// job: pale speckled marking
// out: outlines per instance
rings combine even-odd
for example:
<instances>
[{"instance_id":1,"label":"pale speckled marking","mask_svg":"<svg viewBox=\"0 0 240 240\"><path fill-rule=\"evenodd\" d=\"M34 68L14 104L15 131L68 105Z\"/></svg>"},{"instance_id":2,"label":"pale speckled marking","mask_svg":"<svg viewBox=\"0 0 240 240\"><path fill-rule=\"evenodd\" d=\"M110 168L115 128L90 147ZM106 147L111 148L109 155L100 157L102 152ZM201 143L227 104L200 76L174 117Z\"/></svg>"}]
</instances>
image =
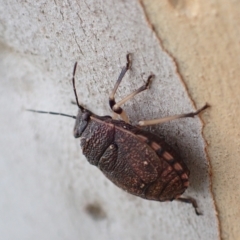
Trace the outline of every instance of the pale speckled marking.
<instances>
[{"instance_id":1,"label":"pale speckled marking","mask_svg":"<svg viewBox=\"0 0 240 240\"><path fill-rule=\"evenodd\" d=\"M142 135L136 135L142 142L147 143L148 142L148 138Z\"/></svg>"},{"instance_id":2,"label":"pale speckled marking","mask_svg":"<svg viewBox=\"0 0 240 240\"><path fill-rule=\"evenodd\" d=\"M164 159L168 161L173 167L177 172L179 172L183 171L183 169L181 165L177 162L175 162L175 160L171 154L167 152L164 152L163 155Z\"/></svg>"},{"instance_id":3,"label":"pale speckled marking","mask_svg":"<svg viewBox=\"0 0 240 240\"><path fill-rule=\"evenodd\" d=\"M189 185L189 181L187 181L183 183L183 186L187 188Z\"/></svg>"},{"instance_id":4,"label":"pale speckled marking","mask_svg":"<svg viewBox=\"0 0 240 240\"><path fill-rule=\"evenodd\" d=\"M184 180L188 180L188 175L185 173L184 172L181 176L181 179Z\"/></svg>"},{"instance_id":5,"label":"pale speckled marking","mask_svg":"<svg viewBox=\"0 0 240 240\"><path fill-rule=\"evenodd\" d=\"M114 145L112 143L109 148L112 149L114 149Z\"/></svg>"},{"instance_id":6,"label":"pale speckled marking","mask_svg":"<svg viewBox=\"0 0 240 240\"><path fill-rule=\"evenodd\" d=\"M176 195L175 199L177 199L183 195L181 194L177 195Z\"/></svg>"},{"instance_id":7,"label":"pale speckled marking","mask_svg":"<svg viewBox=\"0 0 240 240\"><path fill-rule=\"evenodd\" d=\"M142 142L149 144L151 148L155 151L158 156L162 156L162 155L165 151L162 149L160 145L153 141L154 142L150 142L147 137L146 137L142 135L137 135Z\"/></svg>"},{"instance_id":8,"label":"pale speckled marking","mask_svg":"<svg viewBox=\"0 0 240 240\"><path fill-rule=\"evenodd\" d=\"M178 163L175 163L173 166L174 169L178 172L180 172L182 170L182 166Z\"/></svg>"},{"instance_id":9,"label":"pale speckled marking","mask_svg":"<svg viewBox=\"0 0 240 240\"><path fill-rule=\"evenodd\" d=\"M145 166L149 164L147 163L149 162L145 161L143 163Z\"/></svg>"},{"instance_id":10,"label":"pale speckled marking","mask_svg":"<svg viewBox=\"0 0 240 240\"><path fill-rule=\"evenodd\" d=\"M157 151L157 150L161 149L161 146L157 144L157 143L153 141L153 143L152 141L150 145L153 149L153 150Z\"/></svg>"},{"instance_id":11,"label":"pale speckled marking","mask_svg":"<svg viewBox=\"0 0 240 240\"><path fill-rule=\"evenodd\" d=\"M168 161L169 162L175 161L172 155L169 153L165 151L163 154L164 159Z\"/></svg>"},{"instance_id":12,"label":"pale speckled marking","mask_svg":"<svg viewBox=\"0 0 240 240\"><path fill-rule=\"evenodd\" d=\"M158 155L162 155L162 156L170 165L167 169L166 168L162 174L162 177L166 177L172 170L172 168L179 174L181 174L181 175L182 176L179 176L184 183L183 184L184 187L188 187L189 185L188 177L186 173L184 173L182 174L181 173L183 170L182 166L177 162L176 161L172 155L168 152L163 150L160 145L153 141L153 142L150 143L151 148L157 153L159 152L162 154L156 154ZM142 135L137 135L140 139L142 142L146 143L148 142L148 138ZM148 165L147 161L143 161L144 165Z\"/></svg>"},{"instance_id":13,"label":"pale speckled marking","mask_svg":"<svg viewBox=\"0 0 240 240\"><path fill-rule=\"evenodd\" d=\"M162 177L163 178L167 176L171 171L172 173L172 168L173 167L169 166L165 169L164 170L161 175Z\"/></svg>"}]
</instances>

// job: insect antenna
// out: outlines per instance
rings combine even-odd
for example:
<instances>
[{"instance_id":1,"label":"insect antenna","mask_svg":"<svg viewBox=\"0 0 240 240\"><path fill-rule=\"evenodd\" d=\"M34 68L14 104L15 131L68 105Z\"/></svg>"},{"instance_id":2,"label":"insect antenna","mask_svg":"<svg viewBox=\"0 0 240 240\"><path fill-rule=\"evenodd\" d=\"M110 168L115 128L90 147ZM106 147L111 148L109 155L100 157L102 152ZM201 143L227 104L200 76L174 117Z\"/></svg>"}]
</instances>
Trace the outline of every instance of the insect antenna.
<instances>
[{"instance_id":1,"label":"insect antenna","mask_svg":"<svg viewBox=\"0 0 240 240\"><path fill-rule=\"evenodd\" d=\"M55 112L42 111L40 110L27 109L25 110L37 113L50 114L54 115L58 115L72 118L76 119L76 116L66 114Z\"/></svg>"},{"instance_id":2,"label":"insect antenna","mask_svg":"<svg viewBox=\"0 0 240 240\"><path fill-rule=\"evenodd\" d=\"M75 84L75 75L77 66L77 62L75 62L73 70L72 81L74 93L76 101L77 102L73 104L77 104L77 105L82 112L84 109L84 107L79 104L81 103L79 103L77 94ZM47 114L58 115L72 118L76 119L76 116L60 113L56 112L46 111L36 110L30 109L26 109L27 111L31 111L31 112Z\"/></svg>"},{"instance_id":3,"label":"insect antenna","mask_svg":"<svg viewBox=\"0 0 240 240\"><path fill-rule=\"evenodd\" d=\"M84 107L79 104L81 103L79 103L77 94L75 84L75 75L77 66L77 62L75 62L73 72L72 80L73 88L74 92L77 105L82 112L84 109Z\"/></svg>"}]
</instances>

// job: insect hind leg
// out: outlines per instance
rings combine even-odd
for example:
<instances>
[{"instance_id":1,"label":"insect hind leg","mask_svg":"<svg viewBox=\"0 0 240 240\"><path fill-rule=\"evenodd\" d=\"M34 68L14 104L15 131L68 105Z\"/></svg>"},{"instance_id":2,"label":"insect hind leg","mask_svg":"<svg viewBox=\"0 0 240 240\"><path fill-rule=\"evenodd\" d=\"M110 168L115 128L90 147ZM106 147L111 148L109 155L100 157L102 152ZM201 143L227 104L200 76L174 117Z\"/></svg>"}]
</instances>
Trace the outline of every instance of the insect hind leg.
<instances>
[{"instance_id":1,"label":"insect hind leg","mask_svg":"<svg viewBox=\"0 0 240 240\"><path fill-rule=\"evenodd\" d=\"M148 120L139 121L138 125L141 126L146 126L160 124L173 120L182 118L193 117L199 114L210 106L207 102L203 107L194 112L190 112L190 113L176 115L162 118L158 119Z\"/></svg>"},{"instance_id":2,"label":"insect hind leg","mask_svg":"<svg viewBox=\"0 0 240 240\"><path fill-rule=\"evenodd\" d=\"M195 213L198 215L202 215L203 214L199 211L197 203L195 199L190 197L187 198L181 197L177 198L176 200L186 203L192 204L193 208L195 209Z\"/></svg>"}]
</instances>

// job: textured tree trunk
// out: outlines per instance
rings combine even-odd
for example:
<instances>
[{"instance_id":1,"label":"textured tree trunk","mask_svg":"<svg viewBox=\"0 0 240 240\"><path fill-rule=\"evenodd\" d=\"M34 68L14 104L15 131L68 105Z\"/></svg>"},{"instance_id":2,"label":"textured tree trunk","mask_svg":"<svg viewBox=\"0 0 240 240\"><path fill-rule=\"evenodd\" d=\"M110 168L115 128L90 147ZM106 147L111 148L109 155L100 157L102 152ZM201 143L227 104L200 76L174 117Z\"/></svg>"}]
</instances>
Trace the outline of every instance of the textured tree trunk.
<instances>
[{"instance_id":1,"label":"textured tree trunk","mask_svg":"<svg viewBox=\"0 0 240 240\"><path fill-rule=\"evenodd\" d=\"M240 105L240 35L239 27L240 23L240 1L234 1L217 0L209 1L151 1L143 0L143 5L148 19L154 26L158 36L164 47L174 58L178 65L178 69L193 101L198 105L204 100L209 102L212 107L208 114L204 119L205 125L203 133L207 144L207 150L211 171L212 190L219 219L222 239L240 239L240 229L239 225L240 219L240 193L239 180L240 182L239 165L240 129L239 125Z\"/></svg>"}]
</instances>

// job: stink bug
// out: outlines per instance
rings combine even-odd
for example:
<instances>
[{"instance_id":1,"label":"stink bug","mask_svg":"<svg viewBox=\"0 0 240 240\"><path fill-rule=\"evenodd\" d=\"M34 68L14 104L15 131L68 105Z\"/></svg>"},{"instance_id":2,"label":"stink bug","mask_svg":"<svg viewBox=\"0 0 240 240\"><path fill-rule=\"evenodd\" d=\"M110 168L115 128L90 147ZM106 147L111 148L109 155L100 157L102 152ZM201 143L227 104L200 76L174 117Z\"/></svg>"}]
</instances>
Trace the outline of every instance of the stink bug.
<instances>
[{"instance_id":1,"label":"stink bug","mask_svg":"<svg viewBox=\"0 0 240 240\"><path fill-rule=\"evenodd\" d=\"M195 112L168 117L154 120L140 121L138 126L130 125L126 114L121 107L124 103L132 98L137 94L145 90L149 87L153 75L149 76L146 84L127 96L117 103L115 101L115 94L125 74L131 68L131 54L127 54L127 64L122 70L109 97L109 104L114 114L113 118L109 116L99 116L90 111L79 103L75 85L75 75L77 63L74 65L72 81L74 94L78 108L78 112L77 116L73 116L61 113L40 111L28 109L30 111L40 113L46 113L70 117L76 119L74 130L74 138L80 138L80 143L83 153L91 164L97 166L105 175L109 179L120 188L132 194L148 200L165 201L177 200L192 204L195 209L196 214L200 214L197 207L196 201L192 198L180 197L189 185L189 176L190 172L182 159L163 139L156 135L144 130L139 126L144 126L164 123L171 120L188 117L193 117L201 112L210 105L207 104ZM116 120L117 115L121 116L122 120Z\"/></svg>"}]
</instances>

